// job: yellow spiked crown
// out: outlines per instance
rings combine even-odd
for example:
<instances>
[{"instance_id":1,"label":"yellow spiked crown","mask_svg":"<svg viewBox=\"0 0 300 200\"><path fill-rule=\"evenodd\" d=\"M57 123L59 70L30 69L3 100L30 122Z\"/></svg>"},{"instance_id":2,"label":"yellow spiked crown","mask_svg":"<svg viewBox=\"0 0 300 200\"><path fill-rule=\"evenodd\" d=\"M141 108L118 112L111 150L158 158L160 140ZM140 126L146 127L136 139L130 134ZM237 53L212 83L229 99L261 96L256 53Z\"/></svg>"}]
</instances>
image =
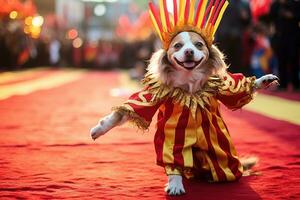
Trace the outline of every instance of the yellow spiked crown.
<instances>
[{"instance_id":1,"label":"yellow spiked crown","mask_svg":"<svg viewBox=\"0 0 300 200\"><path fill-rule=\"evenodd\" d=\"M183 31L192 31L197 33L201 35L208 45L211 46L213 42L215 33L219 25L225 11L228 5L229 4L227 0L199 0L198 5L196 10L195 8L196 0L179 0L179 7L177 4L177 0L173 0L173 14L169 14L167 7L167 0L159 0L159 8L153 2L149 2L149 10L150 16L156 32L162 42L164 49L168 49L172 39L179 33ZM168 0L170 3L172 0Z\"/></svg>"}]
</instances>

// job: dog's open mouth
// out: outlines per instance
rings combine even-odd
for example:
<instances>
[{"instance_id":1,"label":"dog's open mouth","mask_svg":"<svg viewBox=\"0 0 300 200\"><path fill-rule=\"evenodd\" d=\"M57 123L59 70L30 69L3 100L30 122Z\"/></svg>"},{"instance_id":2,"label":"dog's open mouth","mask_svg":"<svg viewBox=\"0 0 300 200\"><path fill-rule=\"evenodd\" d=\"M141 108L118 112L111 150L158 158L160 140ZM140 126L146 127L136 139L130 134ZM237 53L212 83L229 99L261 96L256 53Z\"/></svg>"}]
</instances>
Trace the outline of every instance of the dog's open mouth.
<instances>
[{"instance_id":1,"label":"dog's open mouth","mask_svg":"<svg viewBox=\"0 0 300 200\"><path fill-rule=\"evenodd\" d=\"M175 58L175 59L177 63L178 64L188 70L192 70L202 62L203 58L202 58L198 61L191 60L187 60L183 62L181 62Z\"/></svg>"}]
</instances>

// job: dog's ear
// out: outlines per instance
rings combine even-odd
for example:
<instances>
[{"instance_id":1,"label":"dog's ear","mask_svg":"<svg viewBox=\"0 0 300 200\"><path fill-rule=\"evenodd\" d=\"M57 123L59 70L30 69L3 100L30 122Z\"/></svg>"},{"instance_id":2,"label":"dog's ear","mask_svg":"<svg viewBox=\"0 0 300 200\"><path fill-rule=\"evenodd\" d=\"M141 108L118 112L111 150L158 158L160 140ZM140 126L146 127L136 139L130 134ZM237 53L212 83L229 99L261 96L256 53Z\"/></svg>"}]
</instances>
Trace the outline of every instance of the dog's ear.
<instances>
[{"instance_id":1,"label":"dog's ear","mask_svg":"<svg viewBox=\"0 0 300 200\"><path fill-rule=\"evenodd\" d=\"M208 65L213 69L213 73L216 74L221 74L226 72L226 70L228 67L225 62L225 57L223 53L216 47L218 46L212 45L210 49L209 50L209 54Z\"/></svg>"},{"instance_id":2,"label":"dog's ear","mask_svg":"<svg viewBox=\"0 0 300 200\"><path fill-rule=\"evenodd\" d=\"M172 68L167 56L167 52L165 50L161 49L160 49L153 54L150 60L150 62L147 68L147 71L152 74L155 75L157 75L158 78L163 79L162 74L163 75L165 75L169 73L172 69ZM161 80L163 81L165 80Z\"/></svg>"}]
</instances>

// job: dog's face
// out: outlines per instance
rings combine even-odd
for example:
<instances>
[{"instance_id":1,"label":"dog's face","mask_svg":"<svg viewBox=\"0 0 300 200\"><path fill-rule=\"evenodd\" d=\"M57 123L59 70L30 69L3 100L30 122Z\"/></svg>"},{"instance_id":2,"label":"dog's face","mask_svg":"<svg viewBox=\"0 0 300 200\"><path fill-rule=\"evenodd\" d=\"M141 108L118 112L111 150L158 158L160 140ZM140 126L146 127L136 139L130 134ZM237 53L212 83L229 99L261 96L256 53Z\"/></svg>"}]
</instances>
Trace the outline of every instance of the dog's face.
<instances>
[{"instance_id":1,"label":"dog's face","mask_svg":"<svg viewBox=\"0 0 300 200\"><path fill-rule=\"evenodd\" d=\"M182 32L175 36L172 40L168 50L167 51L167 56L170 63L179 70L182 70L191 71L197 68L199 68L208 60L209 56L209 50L205 42L202 37L198 34L194 32Z\"/></svg>"}]
</instances>

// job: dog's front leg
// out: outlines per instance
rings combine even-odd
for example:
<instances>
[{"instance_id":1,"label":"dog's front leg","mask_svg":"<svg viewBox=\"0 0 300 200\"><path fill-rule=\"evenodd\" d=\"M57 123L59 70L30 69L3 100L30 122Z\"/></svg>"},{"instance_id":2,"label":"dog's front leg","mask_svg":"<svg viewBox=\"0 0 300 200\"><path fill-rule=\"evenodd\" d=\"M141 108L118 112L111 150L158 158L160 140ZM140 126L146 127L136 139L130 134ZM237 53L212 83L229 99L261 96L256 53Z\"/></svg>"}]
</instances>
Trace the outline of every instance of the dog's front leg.
<instances>
[{"instance_id":1,"label":"dog's front leg","mask_svg":"<svg viewBox=\"0 0 300 200\"><path fill-rule=\"evenodd\" d=\"M90 130L90 132L91 136L94 140L103 135L113 128L118 125L120 125L126 122L128 118L127 116L117 112L113 112L109 115L108 115L100 120L98 124Z\"/></svg>"},{"instance_id":2,"label":"dog's front leg","mask_svg":"<svg viewBox=\"0 0 300 200\"><path fill-rule=\"evenodd\" d=\"M268 74L266 75L265 75L259 78L255 81L255 90L260 89L265 89L271 87L280 85L279 84L279 78L276 76L272 74Z\"/></svg>"},{"instance_id":3,"label":"dog's front leg","mask_svg":"<svg viewBox=\"0 0 300 200\"><path fill-rule=\"evenodd\" d=\"M166 186L165 191L168 195L181 195L185 193L185 191L182 181L182 176L180 175L168 175L168 182Z\"/></svg>"}]
</instances>

